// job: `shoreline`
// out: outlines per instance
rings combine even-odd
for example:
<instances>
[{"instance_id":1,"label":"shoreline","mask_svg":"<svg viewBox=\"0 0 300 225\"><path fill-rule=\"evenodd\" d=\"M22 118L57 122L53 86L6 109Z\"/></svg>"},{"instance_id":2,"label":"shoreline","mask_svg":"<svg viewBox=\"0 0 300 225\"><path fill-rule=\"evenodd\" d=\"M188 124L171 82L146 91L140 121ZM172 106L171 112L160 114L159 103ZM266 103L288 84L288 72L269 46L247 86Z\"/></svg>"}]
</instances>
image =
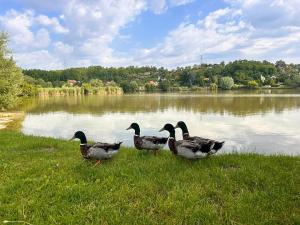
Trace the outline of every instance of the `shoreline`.
<instances>
[{"instance_id":1,"label":"shoreline","mask_svg":"<svg viewBox=\"0 0 300 225\"><path fill-rule=\"evenodd\" d=\"M12 124L17 123L15 122L23 118L25 114L24 112L0 112L0 130L12 128Z\"/></svg>"}]
</instances>

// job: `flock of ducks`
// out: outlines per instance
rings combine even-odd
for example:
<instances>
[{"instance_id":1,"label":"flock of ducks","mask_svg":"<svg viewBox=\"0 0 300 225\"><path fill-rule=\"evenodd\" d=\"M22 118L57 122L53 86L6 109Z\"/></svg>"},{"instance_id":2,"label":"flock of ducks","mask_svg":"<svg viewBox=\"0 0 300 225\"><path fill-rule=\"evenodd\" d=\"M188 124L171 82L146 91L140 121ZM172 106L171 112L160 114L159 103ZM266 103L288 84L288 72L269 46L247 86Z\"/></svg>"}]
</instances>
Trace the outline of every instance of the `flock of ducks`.
<instances>
[{"instance_id":1,"label":"flock of ducks","mask_svg":"<svg viewBox=\"0 0 300 225\"><path fill-rule=\"evenodd\" d=\"M128 130L133 129L135 133L133 138L135 147L139 150L144 150L153 151L156 156L157 151L161 150L167 143L171 152L176 155L189 159L197 159L205 157L214 154L221 149L225 142L221 142L196 136L190 136L186 125L183 121L179 121L174 128L173 124L166 123L162 129L158 131L169 131L169 137L144 136L140 136L140 128L137 123L133 123L126 129ZM98 142L94 144L88 144L85 134L81 131L77 131L74 135L70 140L76 139L80 139L80 149L82 156L86 159L90 159L97 160L96 165L100 164L102 160L111 158L118 153L122 142L110 144L111 143L104 143ZM175 129L179 127L182 131L183 140L176 140L175 135Z\"/></svg>"}]
</instances>

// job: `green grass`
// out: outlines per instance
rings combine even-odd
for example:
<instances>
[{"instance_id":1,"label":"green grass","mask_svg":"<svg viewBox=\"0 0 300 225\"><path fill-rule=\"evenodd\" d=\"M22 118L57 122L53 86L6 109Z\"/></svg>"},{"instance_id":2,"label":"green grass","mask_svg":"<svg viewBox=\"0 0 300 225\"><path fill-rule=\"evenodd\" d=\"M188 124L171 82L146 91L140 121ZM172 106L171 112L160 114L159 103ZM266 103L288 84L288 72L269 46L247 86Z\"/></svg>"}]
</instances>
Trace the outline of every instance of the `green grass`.
<instances>
[{"instance_id":1,"label":"green grass","mask_svg":"<svg viewBox=\"0 0 300 225\"><path fill-rule=\"evenodd\" d=\"M299 177L299 167L300 157L278 156L264 156L252 154L239 154L217 155L201 160L192 162L172 156L168 151L162 152L157 156L132 149L122 148L119 154L113 160L105 161L102 165L95 167L93 162L83 160L79 152L79 143L23 135L12 131L0 131L0 223L5 220L13 221L18 220L25 221L32 224L252 224L299 224L299 192L300 188Z\"/></svg>"}]
</instances>

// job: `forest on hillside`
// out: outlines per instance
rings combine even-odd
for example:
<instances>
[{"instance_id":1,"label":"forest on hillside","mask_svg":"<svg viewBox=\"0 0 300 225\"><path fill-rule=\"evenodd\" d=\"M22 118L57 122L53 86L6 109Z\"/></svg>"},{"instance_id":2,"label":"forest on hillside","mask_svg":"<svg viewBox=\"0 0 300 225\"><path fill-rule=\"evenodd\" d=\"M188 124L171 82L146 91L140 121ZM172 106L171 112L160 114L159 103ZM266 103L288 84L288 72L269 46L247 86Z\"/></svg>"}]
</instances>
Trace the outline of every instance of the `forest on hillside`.
<instances>
[{"instance_id":1,"label":"forest on hillside","mask_svg":"<svg viewBox=\"0 0 300 225\"><path fill-rule=\"evenodd\" d=\"M242 87L257 88L263 86L276 87L283 85L290 87L300 87L300 65L294 64L288 64L281 60L274 63L266 61L237 60L226 64L222 62L218 64L206 64L183 67L179 67L171 70L162 67L160 68L147 66L139 67L132 66L115 68L111 67L94 66L78 68L72 68L61 70L45 70L33 69L23 70L27 82L33 84L43 87L60 87L68 85L68 80L75 80L78 86L88 83L93 86L109 84L121 86L125 92L133 92L141 90L152 91L158 90L167 91L180 89L180 87L193 88L202 87L229 89Z\"/></svg>"}]
</instances>

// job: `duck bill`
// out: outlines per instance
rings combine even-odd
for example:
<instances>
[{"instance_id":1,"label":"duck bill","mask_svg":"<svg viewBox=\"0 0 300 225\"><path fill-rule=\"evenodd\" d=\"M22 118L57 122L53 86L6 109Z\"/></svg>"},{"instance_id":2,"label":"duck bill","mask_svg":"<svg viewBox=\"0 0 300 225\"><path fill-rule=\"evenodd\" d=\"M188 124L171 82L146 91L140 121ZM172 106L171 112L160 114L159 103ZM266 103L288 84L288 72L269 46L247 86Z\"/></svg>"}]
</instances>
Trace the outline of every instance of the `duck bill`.
<instances>
[{"instance_id":1,"label":"duck bill","mask_svg":"<svg viewBox=\"0 0 300 225\"><path fill-rule=\"evenodd\" d=\"M71 141L75 139L75 136L74 136L70 139L68 140Z\"/></svg>"},{"instance_id":2,"label":"duck bill","mask_svg":"<svg viewBox=\"0 0 300 225\"><path fill-rule=\"evenodd\" d=\"M129 130L133 128L131 126L126 129L127 130Z\"/></svg>"},{"instance_id":3,"label":"duck bill","mask_svg":"<svg viewBox=\"0 0 300 225\"><path fill-rule=\"evenodd\" d=\"M163 128L158 131L161 132L165 130L164 128Z\"/></svg>"}]
</instances>

